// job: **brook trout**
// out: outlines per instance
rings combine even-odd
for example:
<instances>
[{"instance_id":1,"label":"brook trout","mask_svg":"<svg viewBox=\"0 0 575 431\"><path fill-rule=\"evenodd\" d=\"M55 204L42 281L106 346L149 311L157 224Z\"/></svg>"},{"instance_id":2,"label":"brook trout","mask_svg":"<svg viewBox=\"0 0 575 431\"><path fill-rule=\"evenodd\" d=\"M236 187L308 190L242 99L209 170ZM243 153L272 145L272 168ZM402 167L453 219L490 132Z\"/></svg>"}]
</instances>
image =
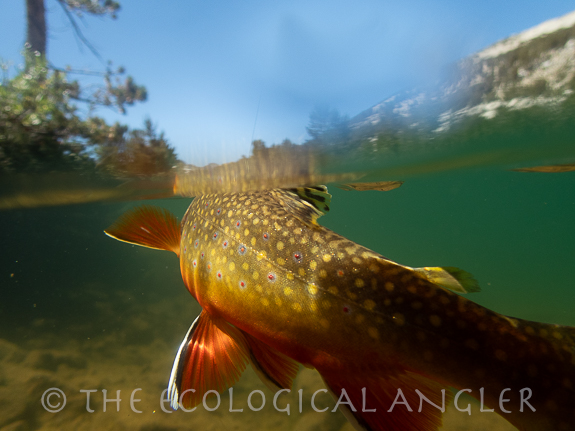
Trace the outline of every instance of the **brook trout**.
<instances>
[{"instance_id":1,"label":"brook trout","mask_svg":"<svg viewBox=\"0 0 575 431\"><path fill-rule=\"evenodd\" d=\"M464 389L523 431L575 430L575 329L506 317L474 303L449 288L468 283L462 273L435 268L415 269L400 265L319 225L316 219L329 209L329 195L324 187L309 188L264 190L256 192L200 195L193 201L180 224L169 212L151 207L135 209L121 217L106 233L120 240L149 247L174 251L179 257L184 284L203 309L181 344L170 377L169 394L173 408L197 406L208 390L223 391L235 383L249 362L264 382L274 388L290 388L299 364L316 369L336 398L347 402L337 404L357 430L417 431L437 429L441 424L441 406L450 401L449 387Z\"/></svg>"}]
</instances>

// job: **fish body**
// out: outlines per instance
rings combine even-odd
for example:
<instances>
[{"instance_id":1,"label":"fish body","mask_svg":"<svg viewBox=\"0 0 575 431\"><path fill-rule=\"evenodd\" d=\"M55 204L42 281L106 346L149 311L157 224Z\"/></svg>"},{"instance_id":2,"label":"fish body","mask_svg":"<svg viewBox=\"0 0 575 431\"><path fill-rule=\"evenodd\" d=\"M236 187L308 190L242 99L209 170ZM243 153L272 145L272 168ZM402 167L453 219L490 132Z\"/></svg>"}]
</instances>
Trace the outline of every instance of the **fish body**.
<instances>
[{"instance_id":1,"label":"fish body","mask_svg":"<svg viewBox=\"0 0 575 431\"><path fill-rule=\"evenodd\" d=\"M179 227L181 234L177 251L173 234L167 248L179 254L183 281L204 310L183 342L175 362L170 383L174 404L196 405L201 396L179 397L189 387L223 390L235 381L247 362L251 362L258 374L278 387L290 387L295 374L293 361L318 370L337 399L344 390L356 411L347 405L339 406L357 429L380 430L435 430L441 425L441 412L426 403L422 413L417 412L421 394L440 406L445 388L468 389L488 407L500 413L521 430L575 430L575 332L572 328L514 319L495 313L431 281L424 272L400 265L317 224L325 194L321 189L276 189L257 192L201 195L192 202ZM398 387L413 411L397 405L391 414L387 411L397 398ZM213 366L202 360L197 345L209 343ZM130 242L143 243L115 228L110 235ZM208 343L209 336L220 341Z\"/></svg>"}]
</instances>

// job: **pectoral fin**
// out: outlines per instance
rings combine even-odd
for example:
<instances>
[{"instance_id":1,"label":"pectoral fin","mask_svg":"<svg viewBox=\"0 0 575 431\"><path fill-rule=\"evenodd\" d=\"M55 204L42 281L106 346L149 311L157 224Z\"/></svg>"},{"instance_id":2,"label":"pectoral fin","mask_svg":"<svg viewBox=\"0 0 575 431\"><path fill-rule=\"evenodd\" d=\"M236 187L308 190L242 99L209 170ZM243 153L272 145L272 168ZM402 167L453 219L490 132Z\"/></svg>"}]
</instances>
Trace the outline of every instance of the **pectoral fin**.
<instances>
[{"instance_id":1,"label":"pectoral fin","mask_svg":"<svg viewBox=\"0 0 575 431\"><path fill-rule=\"evenodd\" d=\"M472 292L478 292L481 290L477 281L470 273L455 267L424 267L420 268L413 268L418 274L432 283L455 292L464 294Z\"/></svg>"},{"instance_id":2,"label":"pectoral fin","mask_svg":"<svg viewBox=\"0 0 575 431\"><path fill-rule=\"evenodd\" d=\"M181 236L179 223L175 216L168 211L162 208L150 206L141 206L130 210L122 215L114 224L104 231L109 236L124 242L151 248L172 251L178 255L180 251L180 242Z\"/></svg>"},{"instance_id":3,"label":"pectoral fin","mask_svg":"<svg viewBox=\"0 0 575 431\"><path fill-rule=\"evenodd\" d=\"M266 344L260 341L254 337L244 332L243 334L250 348L252 366L260 379L273 393L281 389L291 389L293 381L298 371L299 367L297 363Z\"/></svg>"},{"instance_id":4,"label":"pectoral fin","mask_svg":"<svg viewBox=\"0 0 575 431\"><path fill-rule=\"evenodd\" d=\"M249 360L249 349L246 341L241 331L223 320L214 318L203 310L191 326L179 349L174 362L168 385L168 396L172 408L176 409L180 406L190 409L202 402L204 394L211 389L221 393L238 381Z\"/></svg>"}]
</instances>

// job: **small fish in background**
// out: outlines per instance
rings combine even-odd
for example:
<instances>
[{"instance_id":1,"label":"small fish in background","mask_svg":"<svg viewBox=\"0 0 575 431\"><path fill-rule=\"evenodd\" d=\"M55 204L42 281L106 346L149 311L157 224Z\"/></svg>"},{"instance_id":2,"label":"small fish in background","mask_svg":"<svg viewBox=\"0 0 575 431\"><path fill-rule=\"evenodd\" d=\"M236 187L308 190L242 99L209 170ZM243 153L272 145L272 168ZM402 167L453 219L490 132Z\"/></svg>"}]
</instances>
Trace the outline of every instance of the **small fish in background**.
<instances>
[{"instance_id":1,"label":"small fish in background","mask_svg":"<svg viewBox=\"0 0 575 431\"><path fill-rule=\"evenodd\" d=\"M512 171L521 172L528 172L551 173L559 173L575 171L575 164L560 164L556 165L551 165L543 166L531 167L512 169Z\"/></svg>"},{"instance_id":2,"label":"small fish in background","mask_svg":"<svg viewBox=\"0 0 575 431\"><path fill-rule=\"evenodd\" d=\"M527 321L503 316L470 301L455 292L477 291L478 285L470 274L452 267L409 268L392 261L319 225L316 220L329 209L330 197L325 186L200 195L192 202L180 224L170 212L156 207L140 207L127 212L106 231L109 236L133 244L172 251L178 255L185 286L203 308L186 335L178 351L169 380L168 393L173 408L197 406L208 390L223 391L237 382L246 365L250 363L265 384L275 390L291 387L300 364L317 370L336 399L346 396L338 406L357 430L416 431L437 430L442 424L441 407L452 400L450 388L465 389L522 431L575 430L575 328Z\"/></svg>"},{"instance_id":3,"label":"small fish in background","mask_svg":"<svg viewBox=\"0 0 575 431\"><path fill-rule=\"evenodd\" d=\"M353 190L358 191L368 191L372 190L377 191L389 191L400 187L404 182L402 181L381 181L377 182L361 182L342 184L336 186L342 190L349 191Z\"/></svg>"}]
</instances>

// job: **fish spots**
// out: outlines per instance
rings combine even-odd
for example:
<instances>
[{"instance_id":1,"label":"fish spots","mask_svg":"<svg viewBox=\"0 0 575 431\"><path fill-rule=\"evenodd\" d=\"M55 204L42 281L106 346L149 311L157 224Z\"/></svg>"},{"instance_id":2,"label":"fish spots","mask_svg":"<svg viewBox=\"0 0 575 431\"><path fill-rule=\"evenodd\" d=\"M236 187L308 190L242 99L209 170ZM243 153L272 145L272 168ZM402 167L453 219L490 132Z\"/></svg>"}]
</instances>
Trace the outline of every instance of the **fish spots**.
<instances>
[{"instance_id":1,"label":"fish spots","mask_svg":"<svg viewBox=\"0 0 575 431\"><path fill-rule=\"evenodd\" d=\"M254 237L252 237L250 241L251 245L254 246L256 245L256 238Z\"/></svg>"},{"instance_id":2,"label":"fish spots","mask_svg":"<svg viewBox=\"0 0 575 431\"><path fill-rule=\"evenodd\" d=\"M496 349L494 353L495 357L500 361L506 361L507 359L507 353L504 351L500 349Z\"/></svg>"},{"instance_id":3,"label":"fish spots","mask_svg":"<svg viewBox=\"0 0 575 431\"><path fill-rule=\"evenodd\" d=\"M262 237L264 241L268 241L270 237L269 233L265 232L262 235Z\"/></svg>"},{"instance_id":4,"label":"fish spots","mask_svg":"<svg viewBox=\"0 0 575 431\"><path fill-rule=\"evenodd\" d=\"M467 339L465 342L465 346L473 350L478 350L479 348L479 343L474 339Z\"/></svg>"},{"instance_id":5,"label":"fish spots","mask_svg":"<svg viewBox=\"0 0 575 431\"><path fill-rule=\"evenodd\" d=\"M394 313L392 316L392 318L393 322L399 326L403 326L405 323L405 318L403 314L401 313Z\"/></svg>"},{"instance_id":6,"label":"fish spots","mask_svg":"<svg viewBox=\"0 0 575 431\"><path fill-rule=\"evenodd\" d=\"M323 300L321 304L322 307L326 309L330 309L332 304L331 303L329 300Z\"/></svg>"},{"instance_id":7,"label":"fish spots","mask_svg":"<svg viewBox=\"0 0 575 431\"><path fill-rule=\"evenodd\" d=\"M287 272L286 274L286 278L291 281L293 281L295 279L295 275L291 272Z\"/></svg>"},{"instance_id":8,"label":"fish spots","mask_svg":"<svg viewBox=\"0 0 575 431\"><path fill-rule=\"evenodd\" d=\"M283 291L284 295L289 296L293 293L293 289L292 289L289 287L285 287Z\"/></svg>"},{"instance_id":9,"label":"fish spots","mask_svg":"<svg viewBox=\"0 0 575 431\"><path fill-rule=\"evenodd\" d=\"M359 325L360 324L362 324L365 320L365 316L362 314L357 314L355 318L355 323Z\"/></svg>"},{"instance_id":10,"label":"fish spots","mask_svg":"<svg viewBox=\"0 0 575 431\"><path fill-rule=\"evenodd\" d=\"M276 245L277 250L279 251L283 250L285 245L282 241L278 241Z\"/></svg>"},{"instance_id":11,"label":"fish spots","mask_svg":"<svg viewBox=\"0 0 575 431\"><path fill-rule=\"evenodd\" d=\"M234 271L235 269L235 264L234 262L230 262L229 265L229 269L230 271Z\"/></svg>"},{"instance_id":12,"label":"fish spots","mask_svg":"<svg viewBox=\"0 0 575 431\"><path fill-rule=\"evenodd\" d=\"M365 283L363 279L359 278L355 280L354 285L359 288L361 288L365 286Z\"/></svg>"},{"instance_id":13,"label":"fish spots","mask_svg":"<svg viewBox=\"0 0 575 431\"><path fill-rule=\"evenodd\" d=\"M379 339L379 333L376 327L368 327L367 331L369 336L374 339Z\"/></svg>"},{"instance_id":14,"label":"fish spots","mask_svg":"<svg viewBox=\"0 0 575 431\"><path fill-rule=\"evenodd\" d=\"M292 305L292 309L297 312L301 312L302 311L302 307L301 304L297 303L293 303Z\"/></svg>"},{"instance_id":15,"label":"fish spots","mask_svg":"<svg viewBox=\"0 0 575 431\"><path fill-rule=\"evenodd\" d=\"M528 335L535 335L535 330L530 326L526 326L524 330Z\"/></svg>"},{"instance_id":16,"label":"fish spots","mask_svg":"<svg viewBox=\"0 0 575 431\"><path fill-rule=\"evenodd\" d=\"M560 332L556 331L555 330L552 334L552 336L556 339L560 340L564 337L563 336Z\"/></svg>"},{"instance_id":17,"label":"fish spots","mask_svg":"<svg viewBox=\"0 0 575 431\"><path fill-rule=\"evenodd\" d=\"M353 292L349 290L346 290L346 295L352 300L356 300L358 296Z\"/></svg>"},{"instance_id":18,"label":"fish spots","mask_svg":"<svg viewBox=\"0 0 575 431\"><path fill-rule=\"evenodd\" d=\"M255 258L259 261L266 258L267 257L267 253L266 254L265 250L258 252Z\"/></svg>"},{"instance_id":19,"label":"fish spots","mask_svg":"<svg viewBox=\"0 0 575 431\"><path fill-rule=\"evenodd\" d=\"M385 288L388 292L392 292L393 291L395 287L393 283L391 282L386 282L384 286Z\"/></svg>"},{"instance_id":20,"label":"fish spots","mask_svg":"<svg viewBox=\"0 0 575 431\"><path fill-rule=\"evenodd\" d=\"M302 253L298 251L297 251L293 253L292 257L294 261L294 262L298 263L298 264L302 262L303 258Z\"/></svg>"},{"instance_id":21,"label":"fish spots","mask_svg":"<svg viewBox=\"0 0 575 431\"><path fill-rule=\"evenodd\" d=\"M319 321L320 325L325 329L328 329L330 325L328 320L324 318L321 318Z\"/></svg>"},{"instance_id":22,"label":"fish spots","mask_svg":"<svg viewBox=\"0 0 575 431\"><path fill-rule=\"evenodd\" d=\"M328 290L331 294L336 295L338 294L338 290L337 287L333 286L330 286L328 289Z\"/></svg>"},{"instance_id":23,"label":"fish spots","mask_svg":"<svg viewBox=\"0 0 575 431\"><path fill-rule=\"evenodd\" d=\"M261 301L262 305L267 306L265 307L269 306L269 300L266 298L262 298Z\"/></svg>"},{"instance_id":24,"label":"fish spots","mask_svg":"<svg viewBox=\"0 0 575 431\"><path fill-rule=\"evenodd\" d=\"M224 249L226 249L228 247L229 243L226 239L224 242L223 240L222 247Z\"/></svg>"},{"instance_id":25,"label":"fish spots","mask_svg":"<svg viewBox=\"0 0 575 431\"><path fill-rule=\"evenodd\" d=\"M274 282L276 281L276 277L275 273L270 272L269 274L268 272L267 278L269 282Z\"/></svg>"},{"instance_id":26,"label":"fish spots","mask_svg":"<svg viewBox=\"0 0 575 431\"><path fill-rule=\"evenodd\" d=\"M246 255L245 254L247 250L246 246L242 244L241 243L238 247L238 254L242 255Z\"/></svg>"},{"instance_id":27,"label":"fish spots","mask_svg":"<svg viewBox=\"0 0 575 431\"><path fill-rule=\"evenodd\" d=\"M413 301L411 305L414 310L418 310L422 308L423 306L422 302L418 301Z\"/></svg>"},{"instance_id":28,"label":"fish spots","mask_svg":"<svg viewBox=\"0 0 575 431\"><path fill-rule=\"evenodd\" d=\"M442 295L441 297L440 295L439 301L444 305L448 305L450 302L450 300L448 296Z\"/></svg>"},{"instance_id":29,"label":"fish spots","mask_svg":"<svg viewBox=\"0 0 575 431\"><path fill-rule=\"evenodd\" d=\"M230 218L233 216L233 211L231 210L229 210L227 215L229 219Z\"/></svg>"},{"instance_id":30,"label":"fish spots","mask_svg":"<svg viewBox=\"0 0 575 431\"><path fill-rule=\"evenodd\" d=\"M363 304L364 308L370 311L371 311L375 308L376 304L373 300L369 299L363 302L365 303Z\"/></svg>"},{"instance_id":31,"label":"fish spots","mask_svg":"<svg viewBox=\"0 0 575 431\"><path fill-rule=\"evenodd\" d=\"M319 277L322 278L326 278L327 276L327 271L323 269L319 271Z\"/></svg>"},{"instance_id":32,"label":"fish spots","mask_svg":"<svg viewBox=\"0 0 575 431\"><path fill-rule=\"evenodd\" d=\"M312 295L316 295L318 292L318 287L315 283L311 283L307 285L308 292Z\"/></svg>"},{"instance_id":33,"label":"fish spots","mask_svg":"<svg viewBox=\"0 0 575 431\"><path fill-rule=\"evenodd\" d=\"M318 253L319 249L319 247L315 246L311 248L311 253L314 254L314 255Z\"/></svg>"},{"instance_id":34,"label":"fish spots","mask_svg":"<svg viewBox=\"0 0 575 431\"><path fill-rule=\"evenodd\" d=\"M362 261L359 257L355 257L355 255L352 259L352 261L356 264L361 264L362 262Z\"/></svg>"},{"instance_id":35,"label":"fish spots","mask_svg":"<svg viewBox=\"0 0 575 431\"><path fill-rule=\"evenodd\" d=\"M286 261L287 260L281 257L278 257L276 260L276 262L280 265L285 265Z\"/></svg>"},{"instance_id":36,"label":"fish spots","mask_svg":"<svg viewBox=\"0 0 575 431\"><path fill-rule=\"evenodd\" d=\"M407 287L408 292L412 293L413 294L417 294L417 290L416 286L411 285Z\"/></svg>"},{"instance_id":37,"label":"fish spots","mask_svg":"<svg viewBox=\"0 0 575 431\"><path fill-rule=\"evenodd\" d=\"M355 246L351 247L346 247L345 250L348 255L353 255L355 252L357 248L358 247Z\"/></svg>"},{"instance_id":38,"label":"fish spots","mask_svg":"<svg viewBox=\"0 0 575 431\"><path fill-rule=\"evenodd\" d=\"M322 256L322 260L327 263L331 261L332 257L332 255L330 254L325 254Z\"/></svg>"},{"instance_id":39,"label":"fish spots","mask_svg":"<svg viewBox=\"0 0 575 431\"><path fill-rule=\"evenodd\" d=\"M320 243L320 244L325 242L324 241L319 232L314 232L313 236L312 237L313 241Z\"/></svg>"},{"instance_id":40,"label":"fish spots","mask_svg":"<svg viewBox=\"0 0 575 431\"><path fill-rule=\"evenodd\" d=\"M253 225L255 225L259 224L260 220L259 218L255 218L252 222Z\"/></svg>"},{"instance_id":41,"label":"fish spots","mask_svg":"<svg viewBox=\"0 0 575 431\"><path fill-rule=\"evenodd\" d=\"M246 228L244 231L244 235L247 237L248 236L250 232L249 229Z\"/></svg>"},{"instance_id":42,"label":"fish spots","mask_svg":"<svg viewBox=\"0 0 575 431\"><path fill-rule=\"evenodd\" d=\"M372 263L371 265L370 263L369 270L372 271L373 273L377 273L379 270L379 266L374 263Z\"/></svg>"},{"instance_id":43,"label":"fish spots","mask_svg":"<svg viewBox=\"0 0 575 431\"><path fill-rule=\"evenodd\" d=\"M305 277L306 273L305 269L301 267L299 268L298 269L298 275L301 277Z\"/></svg>"},{"instance_id":44,"label":"fish spots","mask_svg":"<svg viewBox=\"0 0 575 431\"><path fill-rule=\"evenodd\" d=\"M315 260L311 260L313 261L310 261L310 265L309 266L312 271L315 271L317 267L317 262Z\"/></svg>"},{"instance_id":45,"label":"fish spots","mask_svg":"<svg viewBox=\"0 0 575 431\"><path fill-rule=\"evenodd\" d=\"M429 318L429 320L432 325L436 327L440 327L442 323L441 319L439 316L435 315L431 315Z\"/></svg>"}]
</instances>

